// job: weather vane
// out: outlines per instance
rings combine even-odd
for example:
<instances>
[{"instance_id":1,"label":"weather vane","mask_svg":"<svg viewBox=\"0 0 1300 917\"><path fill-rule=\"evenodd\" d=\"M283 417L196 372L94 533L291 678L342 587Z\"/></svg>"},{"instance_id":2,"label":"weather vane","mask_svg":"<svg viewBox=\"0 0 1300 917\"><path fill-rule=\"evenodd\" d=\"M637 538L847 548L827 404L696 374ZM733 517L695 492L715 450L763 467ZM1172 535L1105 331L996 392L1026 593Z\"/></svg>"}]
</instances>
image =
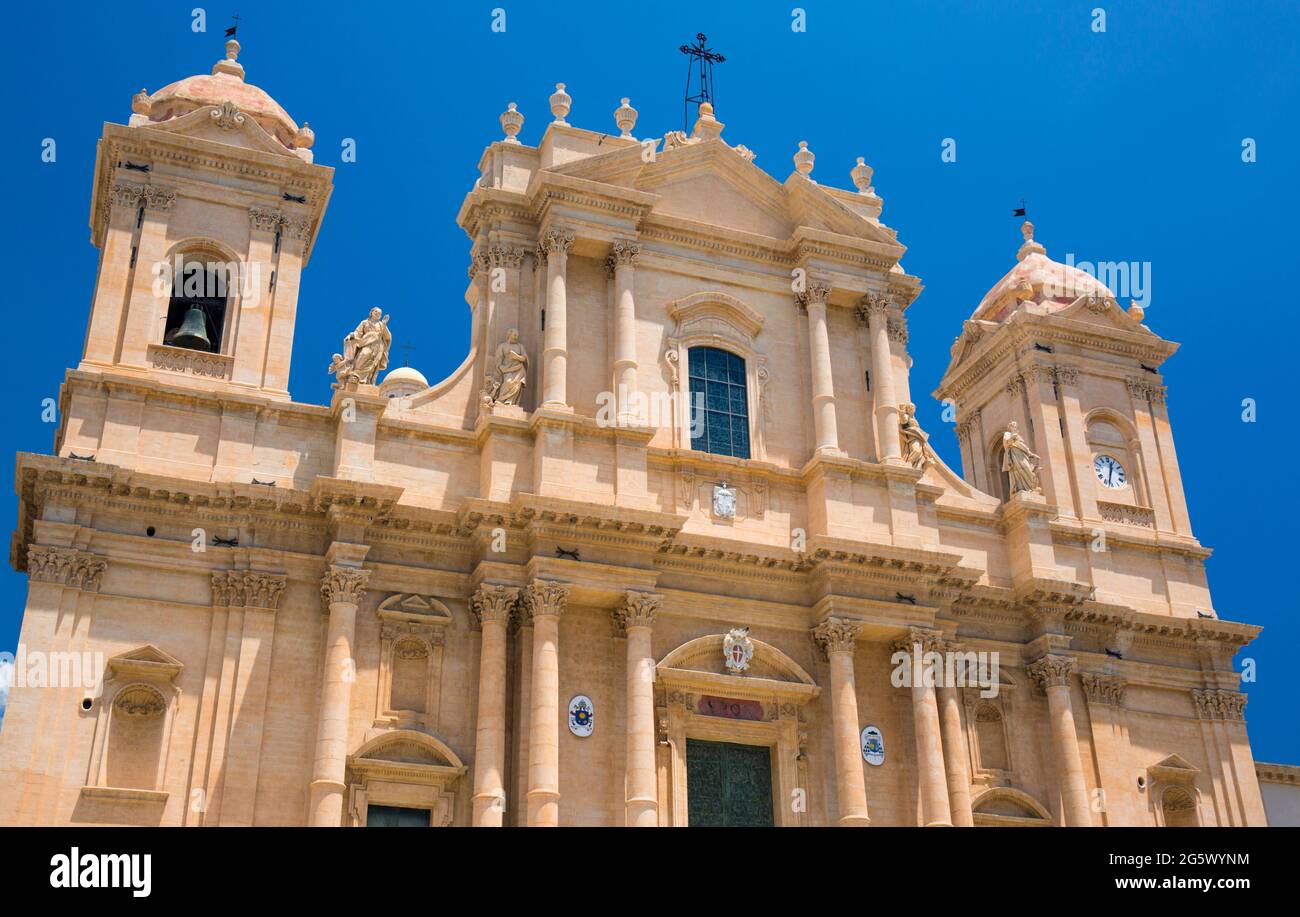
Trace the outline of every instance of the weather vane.
<instances>
[{"instance_id":1,"label":"weather vane","mask_svg":"<svg viewBox=\"0 0 1300 917\"><path fill-rule=\"evenodd\" d=\"M680 51L689 57L686 87L686 97L684 103L684 130L689 130L689 103L694 102L698 105L714 101L712 64L725 62L726 58L706 46L706 37L704 33L697 33L695 45L680 45ZM692 79L698 69L699 89L697 94L691 95Z\"/></svg>"}]
</instances>

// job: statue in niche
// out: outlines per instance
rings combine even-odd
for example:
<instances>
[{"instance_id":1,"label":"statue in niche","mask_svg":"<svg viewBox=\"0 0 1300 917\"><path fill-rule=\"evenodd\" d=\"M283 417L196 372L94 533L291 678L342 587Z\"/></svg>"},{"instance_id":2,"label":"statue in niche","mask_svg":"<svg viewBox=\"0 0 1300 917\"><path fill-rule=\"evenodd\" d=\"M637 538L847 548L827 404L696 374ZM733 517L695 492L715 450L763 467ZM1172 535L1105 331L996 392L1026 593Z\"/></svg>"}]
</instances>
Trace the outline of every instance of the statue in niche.
<instances>
[{"instance_id":1,"label":"statue in niche","mask_svg":"<svg viewBox=\"0 0 1300 917\"><path fill-rule=\"evenodd\" d=\"M1031 451L1018 431L1018 424L1012 420L1003 434L1002 470L1008 473L1009 488L1012 495L1021 492L1039 492L1040 488L1038 472L1040 457Z\"/></svg>"},{"instance_id":2,"label":"statue in niche","mask_svg":"<svg viewBox=\"0 0 1300 917\"><path fill-rule=\"evenodd\" d=\"M519 405L526 385L528 358L525 348L519 341L519 335L517 329L510 329L507 334L507 339L496 348L490 373L486 375L483 399L485 404L498 403L509 405Z\"/></svg>"},{"instance_id":3,"label":"statue in niche","mask_svg":"<svg viewBox=\"0 0 1300 917\"><path fill-rule=\"evenodd\" d=\"M936 460L937 456L928 442L928 434L923 431L915 417L915 404L905 403L899 406L899 430L903 456L914 468L921 469L926 465Z\"/></svg>"},{"instance_id":4,"label":"statue in niche","mask_svg":"<svg viewBox=\"0 0 1300 917\"><path fill-rule=\"evenodd\" d=\"M392 338L388 325L390 316L383 314L379 308L372 308L367 319L363 320L356 329L345 337L343 354L334 354L329 370L336 375L335 389L352 384L374 384L379 373L387 367Z\"/></svg>"}]
</instances>

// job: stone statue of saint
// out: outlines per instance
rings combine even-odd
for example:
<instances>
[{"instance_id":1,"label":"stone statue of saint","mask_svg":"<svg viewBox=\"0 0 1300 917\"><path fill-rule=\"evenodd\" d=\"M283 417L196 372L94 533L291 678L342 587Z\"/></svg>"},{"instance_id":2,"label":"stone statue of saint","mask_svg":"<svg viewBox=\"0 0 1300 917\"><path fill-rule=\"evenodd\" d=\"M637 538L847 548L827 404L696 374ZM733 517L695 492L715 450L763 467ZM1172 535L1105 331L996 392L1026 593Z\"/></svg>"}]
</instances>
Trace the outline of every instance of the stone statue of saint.
<instances>
[{"instance_id":1,"label":"stone statue of saint","mask_svg":"<svg viewBox=\"0 0 1300 917\"><path fill-rule=\"evenodd\" d=\"M337 354L329 370L335 373L340 385L351 383L374 384L378 374L386 368L392 339L388 326L389 316L383 314L379 308L372 308L367 319L363 320L344 340L344 352L341 358Z\"/></svg>"},{"instance_id":2,"label":"stone statue of saint","mask_svg":"<svg viewBox=\"0 0 1300 917\"><path fill-rule=\"evenodd\" d=\"M935 459L935 453L928 443L928 434L923 431L915 417L915 405L908 403L899 405L899 431L904 459L915 468L919 469Z\"/></svg>"},{"instance_id":3,"label":"stone statue of saint","mask_svg":"<svg viewBox=\"0 0 1300 917\"><path fill-rule=\"evenodd\" d=\"M517 329L510 329L507 335L507 339L498 346L494 355L494 366L496 389L492 396L495 402L510 405L519 405L526 385L528 358L525 348L519 341Z\"/></svg>"},{"instance_id":4,"label":"stone statue of saint","mask_svg":"<svg viewBox=\"0 0 1300 917\"><path fill-rule=\"evenodd\" d=\"M1038 473L1040 458L1030 450L1018 431L1018 424L1012 420L1003 435L1003 447L1002 470L1007 472L1011 495L1023 491L1036 492L1040 489Z\"/></svg>"}]
</instances>

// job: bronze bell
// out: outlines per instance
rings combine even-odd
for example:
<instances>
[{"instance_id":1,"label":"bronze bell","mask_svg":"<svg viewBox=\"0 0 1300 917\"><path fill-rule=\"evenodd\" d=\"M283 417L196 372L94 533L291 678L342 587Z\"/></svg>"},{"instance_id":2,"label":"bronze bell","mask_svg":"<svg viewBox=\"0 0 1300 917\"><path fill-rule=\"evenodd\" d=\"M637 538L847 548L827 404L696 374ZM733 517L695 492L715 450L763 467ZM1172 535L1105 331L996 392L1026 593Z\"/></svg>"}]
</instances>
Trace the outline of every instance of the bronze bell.
<instances>
[{"instance_id":1,"label":"bronze bell","mask_svg":"<svg viewBox=\"0 0 1300 917\"><path fill-rule=\"evenodd\" d=\"M207 323L203 311L196 305L191 305L185 316L181 326L169 335L166 343L172 346L205 351L211 351L211 342L207 334L206 327Z\"/></svg>"}]
</instances>

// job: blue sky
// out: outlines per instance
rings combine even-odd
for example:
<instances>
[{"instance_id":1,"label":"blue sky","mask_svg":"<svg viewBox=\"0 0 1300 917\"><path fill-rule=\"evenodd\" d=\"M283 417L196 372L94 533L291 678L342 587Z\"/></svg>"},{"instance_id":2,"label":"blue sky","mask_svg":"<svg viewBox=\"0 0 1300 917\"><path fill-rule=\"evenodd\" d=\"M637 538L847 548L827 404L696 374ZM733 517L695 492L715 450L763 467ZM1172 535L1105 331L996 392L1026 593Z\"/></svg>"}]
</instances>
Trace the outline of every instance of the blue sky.
<instances>
[{"instance_id":1,"label":"blue sky","mask_svg":"<svg viewBox=\"0 0 1300 917\"><path fill-rule=\"evenodd\" d=\"M297 401L325 403L329 353L371 304L390 311L397 343L415 344L410 361L434 381L458 366L469 341L464 297L469 242L453 221L484 144L501 136L497 116L513 100L527 118L520 138L535 144L549 118L546 99L560 80L574 98L571 123L610 132L620 96L640 111L638 137L681 128L685 61L676 48L702 30L729 60L716 69L717 110L729 140L757 151L757 164L783 181L800 139L817 154L816 179L845 188L856 156L865 156L886 204L883 217L910 249L903 262L927 287L909 313L913 389L922 423L949 464L959 468L955 436L928 394L947 365L949 346L982 295L1011 265L1021 237L1011 211L1023 196L1051 257L1150 263L1149 327L1184 346L1164 367L1178 451L1196 535L1216 552L1207 564L1219 615L1264 625L1265 633L1246 653L1258 664L1247 713L1257 758L1300 763L1300 735L1291 706L1299 693L1297 600L1278 573L1294 562L1296 485L1287 467L1295 445L1292 391L1297 295L1284 276L1296 243L1300 7L1288 3L968 2L803 2L808 31L791 30L793 3L498 3L454 4L279 3L207 9L207 33L191 31L193 3L27 4L8 14L11 40L0 65L13 92L1 158L8 180L9 341L6 377L12 411L0 432L0 474L12 483L14 451L50 451L55 427L41 421L41 405L79 358L97 260L86 225L96 140L103 121L126 122L132 93L208 69L222 52L221 30L237 9L247 77L316 131L316 161L337 167L336 187L302 290L291 389ZM0 571L0 650L14 649L26 591L25 576ZM0 519L17 518L11 484L0 495ZM343 137L356 140L357 162L339 162ZM1257 422L1242 422L1242 399L1257 399ZM491 32L493 7L506 9L506 32ZM1256 140L1258 161L1242 162L1243 137ZM57 141L57 161L41 162L43 138ZM956 140L957 162L941 162L943 139ZM1106 32L1092 31L1092 8L1106 9Z\"/></svg>"}]
</instances>

